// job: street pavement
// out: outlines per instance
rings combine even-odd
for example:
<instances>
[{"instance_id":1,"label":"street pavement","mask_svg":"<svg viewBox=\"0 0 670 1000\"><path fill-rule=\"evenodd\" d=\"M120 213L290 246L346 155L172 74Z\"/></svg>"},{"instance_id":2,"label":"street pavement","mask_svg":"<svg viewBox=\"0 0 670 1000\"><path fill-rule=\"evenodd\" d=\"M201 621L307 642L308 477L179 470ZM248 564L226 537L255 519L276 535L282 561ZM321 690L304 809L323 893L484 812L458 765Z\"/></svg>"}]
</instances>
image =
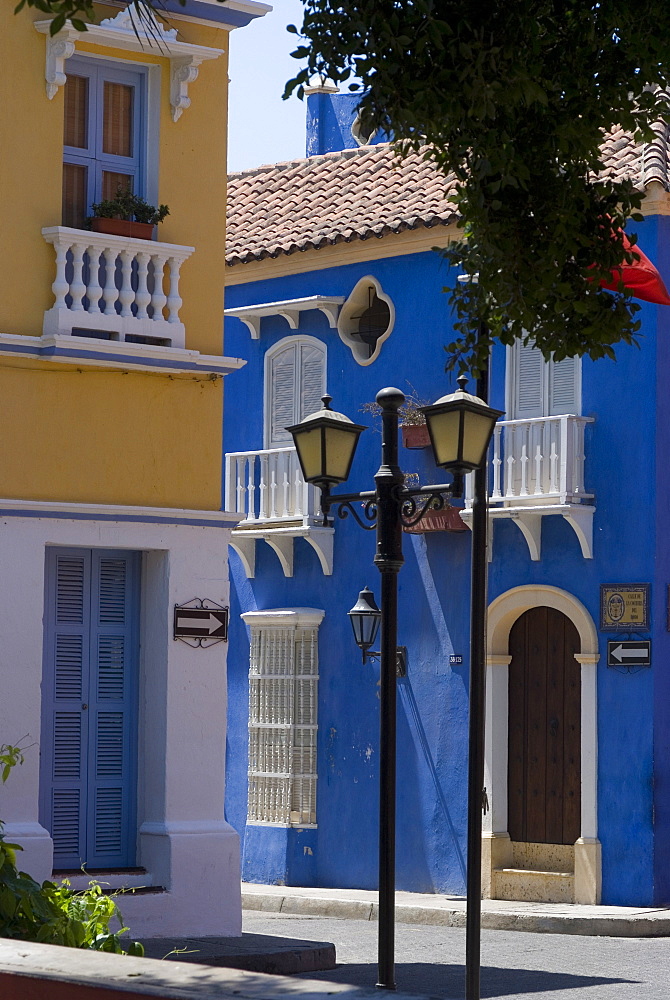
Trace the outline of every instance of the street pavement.
<instances>
[{"instance_id":1,"label":"street pavement","mask_svg":"<svg viewBox=\"0 0 670 1000\"><path fill-rule=\"evenodd\" d=\"M482 998L503 998L513 1000L670 1000L670 938L632 938L533 933L485 929L482 933ZM338 967L332 971L310 972L305 978L370 987L376 983L377 925L375 921L245 910L243 914L243 932L336 943ZM430 925L396 924L396 974L398 990L419 995L457 1000L464 997L465 932L462 928Z\"/></svg>"}]
</instances>

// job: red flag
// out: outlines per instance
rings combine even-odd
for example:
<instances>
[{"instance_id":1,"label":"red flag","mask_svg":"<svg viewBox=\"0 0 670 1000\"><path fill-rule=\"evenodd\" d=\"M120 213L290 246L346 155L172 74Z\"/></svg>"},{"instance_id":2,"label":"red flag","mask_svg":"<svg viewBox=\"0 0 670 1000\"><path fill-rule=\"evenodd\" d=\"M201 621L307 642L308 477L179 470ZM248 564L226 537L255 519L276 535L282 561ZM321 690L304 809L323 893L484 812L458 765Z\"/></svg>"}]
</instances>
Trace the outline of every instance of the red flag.
<instances>
[{"instance_id":1,"label":"red flag","mask_svg":"<svg viewBox=\"0 0 670 1000\"><path fill-rule=\"evenodd\" d=\"M623 235L624 249L633 253L636 259L630 264L624 263L619 267L612 270L612 281L601 280L600 285L606 289L616 291L621 281L632 293L636 298L659 304L670 305L670 296L659 272L655 266L646 256L637 245L633 247L627 237Z\"/></svg>"}]
</instances>

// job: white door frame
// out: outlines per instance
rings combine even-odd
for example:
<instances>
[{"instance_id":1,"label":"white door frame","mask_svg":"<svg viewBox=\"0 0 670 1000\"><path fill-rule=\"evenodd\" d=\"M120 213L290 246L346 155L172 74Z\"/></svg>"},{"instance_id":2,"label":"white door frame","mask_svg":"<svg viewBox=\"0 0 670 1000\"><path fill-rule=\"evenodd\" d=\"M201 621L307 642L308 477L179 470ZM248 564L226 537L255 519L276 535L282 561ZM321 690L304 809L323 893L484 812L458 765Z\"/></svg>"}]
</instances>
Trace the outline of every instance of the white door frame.
<instances>
[{"instance_id":1,"label":"white door frame","mask_svg":"<svg viewBox=\"0 0 670 1000\"><path fill-rule=\"evenodd\" d=\"M598 637L594 622L584 605L567 591L549 585L525 585L508 590L492 602L488 610L486 712L485 781L489 803L483 826L483 892L490 898L493 882L493 868L511 867L511 843L508 831L508 716L509 633L514 623L525 611L544 605L560 611L574 623L580 637L580 652L574 656L581 666L581 834L575 845L575 902L596 903L600 902L601 856L597 822L597 687L596 666L599 660Z\"/></svg>"}]
</instances>

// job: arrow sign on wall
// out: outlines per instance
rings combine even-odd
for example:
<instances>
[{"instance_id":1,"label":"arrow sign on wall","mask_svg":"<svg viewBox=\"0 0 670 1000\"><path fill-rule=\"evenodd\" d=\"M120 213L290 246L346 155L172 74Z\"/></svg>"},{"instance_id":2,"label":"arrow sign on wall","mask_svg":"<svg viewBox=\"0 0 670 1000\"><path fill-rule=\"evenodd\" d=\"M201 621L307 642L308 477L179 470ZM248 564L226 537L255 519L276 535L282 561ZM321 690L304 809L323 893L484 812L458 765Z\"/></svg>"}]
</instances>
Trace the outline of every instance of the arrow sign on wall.
<instances>
[{"instance_id":1,"label":"arrow sign on wall","mask_svg":"<svg viewBox=\"0 0 670 1000\"><path fill-rule=\"evenodd\" d=\"M228 609L190 608L176 607L174 617L174 638L200 638L227 639L228 625Z\"/></svg>"},{"instance_id":2,"label":"arrow sign on wall","mask_svg":"<svg viewBox=\"0 0 670 1000\"><path fill-rule=\"evenodd\" d=\"M632 665L649 666L651 661L651 640L609 640L607 646L607 666Z\"/></svg>"}]
</instances>

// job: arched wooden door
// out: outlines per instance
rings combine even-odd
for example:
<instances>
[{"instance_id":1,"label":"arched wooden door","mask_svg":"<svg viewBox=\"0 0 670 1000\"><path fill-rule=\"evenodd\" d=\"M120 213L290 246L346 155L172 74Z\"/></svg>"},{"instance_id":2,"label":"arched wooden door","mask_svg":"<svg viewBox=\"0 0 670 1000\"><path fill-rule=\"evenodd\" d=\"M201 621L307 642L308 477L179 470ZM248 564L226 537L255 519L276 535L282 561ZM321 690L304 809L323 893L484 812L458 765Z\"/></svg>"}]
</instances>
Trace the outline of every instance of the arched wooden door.
<instances>
[{"instance_id":1,"label":"arched wooden door","mask_svg":"<svg viewBox=\"0 0 670 1000\"><path fill-rule=\"evenodd\" d=\"M561 612L549 607L535 607L521 615L510 631L508 770L508 829L512 842L572 844L580 837L581 727L581 665L574 659L580 648L579 635L573 623Z\"/></svg>"}]
</instances>

